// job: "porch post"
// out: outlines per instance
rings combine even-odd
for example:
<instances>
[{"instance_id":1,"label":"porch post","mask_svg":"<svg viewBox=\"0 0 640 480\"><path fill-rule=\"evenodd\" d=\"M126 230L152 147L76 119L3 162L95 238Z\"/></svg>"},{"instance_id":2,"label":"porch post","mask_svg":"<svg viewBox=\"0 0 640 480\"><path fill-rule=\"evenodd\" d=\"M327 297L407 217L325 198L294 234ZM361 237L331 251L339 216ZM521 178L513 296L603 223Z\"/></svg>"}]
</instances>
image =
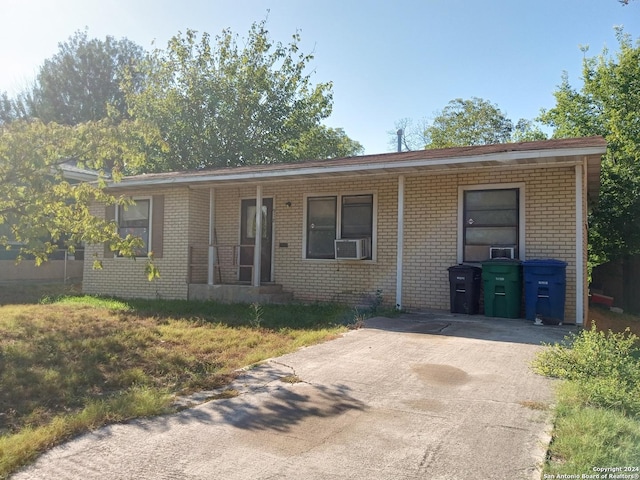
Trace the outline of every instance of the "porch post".
<instances>
[{"instance_id":1,"label":"porch post","mask_svg":"<svg viewBox=\"0 0 640 480\"><path fill-rule=\"evenodd\" d=\"M398 197L397 228L397 262L396 281L396 309L401 310L402 308L402 296L403 274L403 262L404 240L404 199L405 175L399 175L398 180Z\"/></svg>"},{"instance_id":2,"label":"porch post","mask_svg":"<svg viewBox=\"0 0 640 480\"><path fill-rule=\"evenodd\" d=\"M576 316L575 320L577 325L582 325L584 318L585 281L584 260L585 228L583 207L584 209L583 182L583 165L579 164L575 166L575 173L576 181L575 185L576 219L576 307Z\"/></svg>"},{"instance_id":3,"label":"porch post","mask_svg":"<svg viewBox=\"0 0 640 480\"><path fill-rule=\"evenodd\" d=\"M214 285L215 277L215 249L218 246L214 246L216 240L215 239L215 190L212 186L209 190L209 229L208 262L208 279L207 281L208 285Z\"/></svg>"},{"instance_id":4,"label":"porch post","mask_svg":"<svg viewBox=\"0 0 640 480\"><path fill-rule=\"evenodd\" d=\"M255 287L259 287L261 278L261 261L262 227L263 229L262 220L262 185L258 185L256 188L256 211L255 226L256 224L253 268L253 272L252 285Z\"/></svg>"}]
</instances>

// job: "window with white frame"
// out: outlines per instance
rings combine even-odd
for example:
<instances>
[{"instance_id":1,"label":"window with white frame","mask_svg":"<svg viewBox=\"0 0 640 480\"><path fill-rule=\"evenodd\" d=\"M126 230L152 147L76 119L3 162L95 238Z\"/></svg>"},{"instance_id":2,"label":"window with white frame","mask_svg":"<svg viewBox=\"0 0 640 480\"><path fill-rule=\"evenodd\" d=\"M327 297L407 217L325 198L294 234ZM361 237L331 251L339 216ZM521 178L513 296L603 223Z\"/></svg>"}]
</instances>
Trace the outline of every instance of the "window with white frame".
<instances>
[{"instance_id":1,"label":"window with white frame","mask_svg":"<svg viewBox=\"0 0 640 480\"><path fill-rule=\"evenodd\" d=\"M372 259L371 253L374 235L374 194L355 194L353 195L314 196L307 196L306 213L306 239L305 258L312 259L335 259L334 240L339 239L366 239L368 247L367 258Z\"/></svg>"},{"instance_id":2,"label":"window with white frame","mask_svg":"<svg viewBox=\"0 0 640 480\"><path fill-rule=\"evenodd\" d=\"M478 262L486 260L490 257L490 247L513 248L515 259L520 257L520 233L521 229L520 206L520 188L488 188L486 189L464 189L463 194L462 237L462 262Z\"/></svg>"},{"instance_id":3,"label":"window with white frame","mask_svg":"<svg viewBox=\"0 0 640 480\"><path fill-rule=\"evenodd\" d=\"M148 198L144 199L134 199L134 204L126 206L118 206L117 213L118 233L123 239L128 235L142 239L144 245L135 251L135 256L146 257L150 251L151 199Z\"/></svg>"}]
</instances>

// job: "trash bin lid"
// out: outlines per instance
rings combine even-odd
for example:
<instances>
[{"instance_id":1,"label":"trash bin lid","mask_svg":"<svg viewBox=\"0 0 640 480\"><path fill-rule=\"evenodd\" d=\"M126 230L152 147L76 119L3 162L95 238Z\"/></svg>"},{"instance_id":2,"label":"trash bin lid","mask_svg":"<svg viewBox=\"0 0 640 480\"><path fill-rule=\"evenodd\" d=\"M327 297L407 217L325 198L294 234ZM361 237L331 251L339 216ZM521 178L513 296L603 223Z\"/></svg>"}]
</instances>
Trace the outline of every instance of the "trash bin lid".
<instances>
[{"instance_id":1,"label":"trash bin lid","mask_svg":"<svg viewBox=\"0 0 640 480\"><path fill-rule=\"evenodd\" d=\"M481 270L481 268L476 266L463 264L457 264L459 265L454 265L448 268L447 270L451 272L452 271L474 271Z\"/></svg>"},{"instance_id":2,"label":"trash bin lid","mask_svg":"<svg viewBox=\"0 0 640 480\"><path fill-rule=\"evenodd\" d=\"M518 266L522 264L522 261L515 259L496 258L496 259L487 260L482 262L482 266L501 265L514 266Z\"/></svg>"},{"instance_id":3,"label":"trash bin lid","mask_svg":"<svg viewBox=\"0 0 640 480\"><path fill-rule=\"evenodd\" d=\"M527 260L522 263L524 267L530 266L535 267L567 267L567 262L555 259L530 259L532 260Z\"/></svg>"}]
</instances>

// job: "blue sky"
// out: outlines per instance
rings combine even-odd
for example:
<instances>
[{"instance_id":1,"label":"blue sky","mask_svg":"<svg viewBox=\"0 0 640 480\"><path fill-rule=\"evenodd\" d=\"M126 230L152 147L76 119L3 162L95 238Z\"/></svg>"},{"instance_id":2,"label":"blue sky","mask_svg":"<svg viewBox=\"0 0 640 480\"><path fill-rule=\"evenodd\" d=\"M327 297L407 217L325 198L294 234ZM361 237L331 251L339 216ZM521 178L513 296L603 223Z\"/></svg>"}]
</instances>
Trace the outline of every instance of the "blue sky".
<instances>
[{"instance_id":1,"label":"blue sky","mask_svg":"<svg viewBox=\"0 0 640 480\"><path fill-rule=\"evenodd\" d=\"M0 0L3 24L0 34L0 91L18 92L34 77L40 64L56 52L58 43L65 40L77 30L87 27L91 37L126 37L147 49L152 49L152 42L163 48L170 37L189 28L214 35L226 27L244 36L252 23L268 17L268 28L273 39L286 42L297 29L302 35L302 50L315 53L313 82L333 81L334 103L333 115L324 123L333 127L343 127L349 136L361 142L369 154L391 151L388 133L400 118L430 118L454 98L480 97L495 103L513 120L536 117L541 109L554 106L553 92L560 81L562 72L567 71L572 84L579 85L582 55L580 45L589 45L591 55L599 54L606 45L613 53L618 48L613 26L620 25L635 39L640 38L640 0L634 0L624 7L615 0L397 0L391 1L299 0Z\"/></svg>"}]
</instances>

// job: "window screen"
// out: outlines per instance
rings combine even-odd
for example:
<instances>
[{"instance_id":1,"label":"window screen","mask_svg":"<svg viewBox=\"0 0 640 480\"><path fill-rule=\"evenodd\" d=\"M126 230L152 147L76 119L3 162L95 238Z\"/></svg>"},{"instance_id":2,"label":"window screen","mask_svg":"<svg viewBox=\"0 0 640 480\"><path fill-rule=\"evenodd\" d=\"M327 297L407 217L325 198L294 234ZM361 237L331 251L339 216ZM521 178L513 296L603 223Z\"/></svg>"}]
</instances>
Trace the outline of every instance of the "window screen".
<instances>
[{"instance_id":1,"label":"window screen","mask_svg":"<svg viewBox=\"0 0 640 480\"><path fill-rule=\"evenodd\" d=\"M489 250L490 246L514 247L515 256L518 257L519 207L519 189L504 189L502 190L481 190L464 192L464 217L463 222L464 250L464 261L470 262L487 260L489 256Z\"/></svg>"}]
</instances>

